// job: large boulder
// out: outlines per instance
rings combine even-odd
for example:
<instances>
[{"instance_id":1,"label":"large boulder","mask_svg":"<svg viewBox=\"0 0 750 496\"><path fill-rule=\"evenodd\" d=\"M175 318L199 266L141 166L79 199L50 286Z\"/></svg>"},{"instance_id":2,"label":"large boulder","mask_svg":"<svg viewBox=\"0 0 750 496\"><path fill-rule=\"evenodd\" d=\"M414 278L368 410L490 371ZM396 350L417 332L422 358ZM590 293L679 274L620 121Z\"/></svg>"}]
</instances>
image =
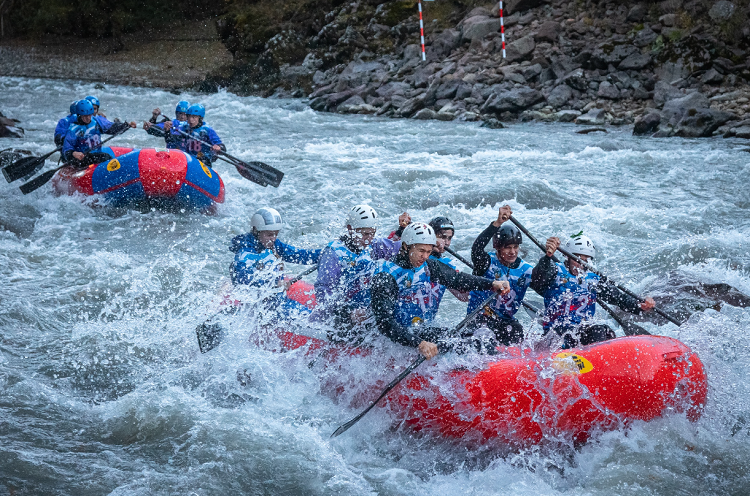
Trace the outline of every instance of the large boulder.
<instances>
[{"instance_id":1,"label":"large boulder","mask_svg":"<svg viewBox=\"0 0 750 496\"><path fill-rule=\"evenodd\" d=\"M437 59L440 59L449 55L453 50L459 46L461 35L460 31L453 29L446 29L437 36L433 41L429 52L431 56Z\"/></svg>"},{"instance_id":2,"label":"large boulder","mask_svg":"<svg viewBox=\"0 0 750 496\"><path fill-rule=\"evenodd\" d=\"M685 95L679 89L663 81L658 81L655 85L653 99L657 105L661 105L671 100L683 97Z\"/></svg>"},{"instance_id":3,"label":"large boulder","mask_svg":"<svg viewBox=\"0 0 750 496\"><path fill-rule=\"evenodd\" d=\"M673 99L665 103L662 110L662 117L664 122L675 125L682 120L689 111L699 109L708 108L710 104L708 98L700 92L694 92L680 98Z\"/></svg>"},{"instance_id":4,"label":"large boulder","mask_svg":"<svg viewBox=\"0 0 750 496\"><path fill-rule=\"evenodd\" d=\"M504 91L490 96L482 109L485 112L491 112L498 113L506 111L518 112L544 100L544 96L539 91L529 88L518 88L507 91Z\"/></svg>"},{"instance_id":5,"label":"large boulder","mask_svg":"<svg viewBox=\"0 0 750 496\"><path fill-rule=\"evenodd\" d=\"M6 117L0 112L0 137L23 138L24 134L24 130L16 125L19 121L14 119L10 119Z\"/></svg>"},{"instance_id":6,"label":"large boulder","mask_svg":"<svg viewBox=\"0 0 750 496\"><path fill-rule=\"evenodd\" d=\"M477 39L481 40L490 33L499 32L501 25L501 19L477 15L466 19L461 23L462 31L462 35L464 39L472 40Z\"/></svg>"},{"instance_id":7,"label":"large boulder","mask_svg":"<svg viewBox=\"0 0 750 496\"><path fill-rule=\"evenodd\" d=\"M537 41L548 41L552 43L557 43L558 39L561 29L560 23L553 21L545 21L539 28L533 38Z\"/></svg>"},{"instance_id":8,"label":"large boulder","mask_svg":"<svg viewBox=\"0 0 750 496\"><path fill-rule=\"evenodd\" d=\"M584 125L600 125L605 124L606 120L606 114L605 110L595 108L590 110L585 114L582 115L575 119L575 124Z\"/></svg>"},{"instance_id":9,"label":"large boulder","mask_svg":"<svg viewBox=\"0 0 750 496\"><path fill-rule=\"evenodd\" d=\"M456 95L457 90L463 81L459 80L452 79L454 80L448 80L441 83L436 92L435 97L437 100L446 99L453 99Z\"/></svg>"},{"instance_id":10,"label":"large boulder","mask_svg":"<svg viewBox=\"0 0 750 496\"><path fill-rule=\"evenodd\" d=\"M647 54L633 53L621 61L619 65L618 64L618 69L623 70L639 70L644 68L648 66L651 62L651 56Z\"/></svg>"},{"instance_id":11,"label":"large boulder","mask_svg":"<svg viewBox=\"0 0 750 496\"><path fill-rule=\"evenodd\" d=\"M407 100L400 106L399 113L404 117L408 117L425 107L425 98L426 94L422 92L422 94Z\"/></svg>"},{"instance_id":12,"label":"large boulder","mask_svg":"<svg viewBox=\"0 0 750 496\"><path fill-rule=\"evenodd\" d=\"M639 51L635 46L629 44L625 44L613 46L609 43L600 46L593 52L589 60L589 64L598 69L607 69L610 65L617 66L621 61Z\"/></svg>"},{"instance_id":13,"label":"large boulder","mask_svg":"<svg viewBox=\"0 0 750 496\"><path fill-rule=\"evenodd\" d=\"M633 135L640 136L653 134L657 130L661 120L661 115L657 112L650 112L637 119L634 124Z\"/></svg>"},{"instance_id":14,"label":"large boulder","mask_svg":"<svg viewBox=\"0 0 750 496\"><path fill-rule=\"evenodd\" d=\"M579 68L572 71L561 78L562 82L571 87L580 91L585 91L588 87L588 82L586 79L585 74L583 70Z\"/></svg>"},{"instance_id":15,"label":"large boulder","mask_svg":"<svg viewBox=\"0 0 750 496\"><path fill-rule=\"evenodd\" d=\"M687 113L679 122L675 128L674 135L682 137L709 137L722 125L736 117L734 114L707 108L702 108L698 109L690 109Z\"/></svg>"},{"instance_id":16,"label":"large boulder","mask_svg":"<svg viewBox=\"0 0 750 496\"><path fill-rule=\"evenodd\" d=\"M731 2L723 0L715 2L709 11L709 15L714 21L719 22L724 22L730 19L733 15L736 9L735 4Z\"/></svg>"},{"instance_id":17,"label":"large boulder","mask_svg":"<svg viewBox=\"0 0 750 496\"><path fill-rule=\"evenodd\" d=\"M536 46L534 39L532 35L528 35L512 42L507 45L506 56L506 61L510 63L515 61L522 60L531 56Z\"/></svg>"},{"instance_id":18,"label":"large boulder","mask_svg":"<svg viewBox=\"0 0 750 496\"><path fill-rule=\"evenodd\" d=\"M658 34L656 33L647 26L644 29L640 30L633 40L633 44L638 47L644 47L650 45L658 38Z\"/></svg>"},{"instance_id":19,"label":"large boulder","mask_svg":"<svg viewBox=\"0 0 750 496\"><path fill-rule=\"evenodd\" d=\"M573 91L568 85L562 84L555 87L549 94L546 99L548 104L553 107L556 108L560 107L568 103L573 96Z\"/></svg>"},{"instance_id":20,"label":"large boulder","mask_svg":"<svg viewBox=\"0 0 750 496\"><path fill-rule=\"evenodd\" d=\"M505 11L510 14L518 12L522 12L539 6L543 3L543 0L510 0L504 3L504 7Z\"/></svg>"},{"instance_id":21,"label":"large boulder","mask_svg":"<svg viewBox=\"0 0 750 496\"><path fill-rule=\"evenodd\" d=\"M630 8L626 18L627 22L638 22L642 21L648 12L648 8L644 3L639 3Z\"/></svg>"},{"instance_id":22,"label":"large boulder","mask_svg":"<svg viewBox=\"0 0 750 496\"><path fill-rule=\"evenodd\" d=\"M615 100L622 98L619 89L614 85L607 81L605 81L600 83L597 93L597 97Z\"/></svg>"},{"instance_id":23,"label":"large boulder","mask_svg":"<svg viewBox=\"0 0 750 496\"><path fill-rule=\"evenodd\" d=\"M406 83L396 81L392 81L385 84L376 90L376 94L381 97L387 100L392 98L393 96L398 95L404 96L406 91L410 90L411 86Z\"/></svg>"}]
</instances>

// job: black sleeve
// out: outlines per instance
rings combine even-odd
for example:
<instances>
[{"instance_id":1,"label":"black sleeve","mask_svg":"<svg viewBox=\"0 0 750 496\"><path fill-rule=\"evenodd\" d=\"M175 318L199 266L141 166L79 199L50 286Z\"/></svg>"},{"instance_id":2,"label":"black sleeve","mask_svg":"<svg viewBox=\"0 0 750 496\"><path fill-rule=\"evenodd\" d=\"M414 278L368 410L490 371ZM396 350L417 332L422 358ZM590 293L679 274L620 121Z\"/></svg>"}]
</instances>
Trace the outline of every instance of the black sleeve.
<instances>
[{"instance_id":1,"label":"black sleeve","mask_svg":"<svg viewBox=\"0 0 750 496\"><path fill-rule=\"evenodd\" d=\"M108 134L113 135L118 134L124 131L125 129L130 127L128 123L124 122L116 122L112 124L109 129L105 134Z\"/></svg>"},{"instance_id":2,"label":"black sleeve","mask_svg":"<svg viewBox=\"0 0 750 496\"><path fill-rule=\"evenodd\" d=\"M494 235L500 229L491 223L475 240L472 246L471 255L471 259L474 266L473 270L473 274L479 276L483 276L489 268L491 263L490 255L485 252L485 248Z\"/></svg>"},{"instance_id":3,"label":"black sleeve","mask_svg":"<svg viewBox=\"0 0 750 496\"><path fill-rule=\"evenodd\" d=\"M443 285L448 288L460 291L484 291L491 290L493 281L484 277L458 272L453 268L433 258L427 260L428 268L430 272L430 281Z\"/></svg>"},{"instance_id":4,"label":"black sleeve","mask_svg":"<svg viewBox=\"0 0 750 496\"><path fill-rule=\"evenodd\" d=\"M603 280L596 286L597 296L606 302L616 305L623 310L631 313L638 314L642 312L639 303L637 299L621 291L613 283Z\"/></svg>"},{"instance_id":5,"label":"black sleeve","mask_svg":"<svg viewBox=\"0 0 750 496\"><path fill-rule=\"evenodd\" d=\"M64 144L65 136L66 135L55 135L54 138L55 145L59 147L63 145Z\"/></svg>"},{"instance_id":6,"label":"black sleeve","mask_svg":"<svg viewBox=\"0 0 750 496\"><path fill-rule=\"evenodd\" d=\"M551 258L544 254L532 271L532 278L530 286L534 291L543 296L546 291L551 287L554 282L557 272L557 267Z\"/></svg>"},{"instance_id":7,"label":"black sleeve","mask_svg":"<svg viewBox=\"0 0 750 496\"><path fill-rule=\"evenodd\" d=\"M395 278L387 273L379 273L374 277L371 289L371 301L372 309L376 319L379 332L395 342L406 346L417 347L422 340L421 334L431 334L429 328L404 327L395 320L395 311L397 302L398 288Z\"/></svg>"}]
</instances>

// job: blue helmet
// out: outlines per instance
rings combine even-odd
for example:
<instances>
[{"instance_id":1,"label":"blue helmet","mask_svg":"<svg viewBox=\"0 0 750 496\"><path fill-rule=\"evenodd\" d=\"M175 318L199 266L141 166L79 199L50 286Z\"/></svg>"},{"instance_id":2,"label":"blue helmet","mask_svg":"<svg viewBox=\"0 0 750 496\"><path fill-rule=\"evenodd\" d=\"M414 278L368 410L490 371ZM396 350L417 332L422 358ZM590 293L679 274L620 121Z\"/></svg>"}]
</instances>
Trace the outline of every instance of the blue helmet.
<instances>
[{"instance_id":1,"label":"blue helmet","mask_svg":"<svg viewBox=\"0 0 750 496\"><path fill-rule=\"evenodd\" d=\"M187 115L192 115L199 116L202 118L206 117L205 116L205 107L201 104L192 104L194 105L190 105L186 112Z\"/></svg>"},{"instance_id":2,"label":"blue helmet","mask_svg":"<svg viewBox=\"0 0 750 496\"><path fill-rule=\"evenodd\" d=\"M98 107L100 106L100 102L99 99L94 96L93 96L90 95L85 97L85 100L89 101L93 105Z\"/></svg>"},{"instance_id":3,"label":"blue helmet","mask_svg":"<svg viewBox=\"0 0 750 496\"><path fill-rule=\"evenodd\" d=\"M187 113L190 106L190 103L187 101L181 101L177 104L175 112L178 113Z\"/></svg>"},{"instance_id":4,"label":"blue helmet","mask_svg":"<svg viewBox=\"0 0 750 496\"><path fill-rule=\"evenodd\" d=\"M84 99L77 102L75 112L77 115L81 116L94 115L94 109L92 103L88 100Z\"/></svg>"},{"instance_id":5,"label":"blue helmet","mask_svg":"<svg viewBox=\"0 0 750 496\"><path fill-rule=\"evenodd\" d=\"M78 101L79 100L76 100L72 102L69 108L69 113L72 114L76 114L76 108Z\"/></svg>"}]
</instances>

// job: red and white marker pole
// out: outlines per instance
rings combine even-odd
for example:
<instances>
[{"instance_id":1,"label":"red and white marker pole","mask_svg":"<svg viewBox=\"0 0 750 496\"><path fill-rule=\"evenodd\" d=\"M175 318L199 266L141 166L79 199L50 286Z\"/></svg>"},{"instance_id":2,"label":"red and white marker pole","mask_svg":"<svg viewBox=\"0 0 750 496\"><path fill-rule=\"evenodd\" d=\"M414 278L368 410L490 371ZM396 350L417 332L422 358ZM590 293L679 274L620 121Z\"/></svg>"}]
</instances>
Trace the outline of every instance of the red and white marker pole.
<instances>
[{"instance_id":1,"label":"red and white marker pole","mask_svg":"<svg viewBox=\"0 0 750 496\"><path fill-rule=\"evenodd\" d=\"M499 3L499 14L501 22L501 30L502 52L502 58L506 58L505 38L504 29L503 5L503 4L502 0Z\"/></svg>"},{"instance_id":2,"label":"red and white marker pole","mask_svg":"<svg viewBox=\"0 0 750 496\"><path fill-rule=\"evenodd\" d=\"M421 0L419 0L418 3L419 14L420 28L421 40L422 60L425 61L426 59L425 50L425 46L424 29L423 20L422 7Z\"/></svg>"}]
</instances>

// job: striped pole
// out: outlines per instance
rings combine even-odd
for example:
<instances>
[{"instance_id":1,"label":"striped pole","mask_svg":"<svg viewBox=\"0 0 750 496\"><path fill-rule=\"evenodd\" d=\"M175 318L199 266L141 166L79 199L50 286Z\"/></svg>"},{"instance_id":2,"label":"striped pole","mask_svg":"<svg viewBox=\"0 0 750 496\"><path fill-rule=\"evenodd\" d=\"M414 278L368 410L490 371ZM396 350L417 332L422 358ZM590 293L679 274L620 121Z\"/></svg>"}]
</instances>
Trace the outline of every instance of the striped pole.
<instances>
[{"instance_id":1,"label":"striped pole","mask_svg":"<svg viewBox=\"0 0 750 496\"><path fill-rule=\"evenodd\" d=\"M420 25L421 43L422 57L422 61L426 61L425 49L425 45L424 30L422 10L421 0L418 1L419 17Z\"/></svg>"},{"instance_id":2,"label":"striped pole","mask_svg":"<svg viewBox=\"0 0 750 496\"><path fill-rule=\"evenodd\" d=\"M504 28L503 7L503 3L501 0L499 3L499 14L501 22L501 29L502 51L502 56L504 60L506 57L505 39Z\"/></svg>"}]
</instances>

